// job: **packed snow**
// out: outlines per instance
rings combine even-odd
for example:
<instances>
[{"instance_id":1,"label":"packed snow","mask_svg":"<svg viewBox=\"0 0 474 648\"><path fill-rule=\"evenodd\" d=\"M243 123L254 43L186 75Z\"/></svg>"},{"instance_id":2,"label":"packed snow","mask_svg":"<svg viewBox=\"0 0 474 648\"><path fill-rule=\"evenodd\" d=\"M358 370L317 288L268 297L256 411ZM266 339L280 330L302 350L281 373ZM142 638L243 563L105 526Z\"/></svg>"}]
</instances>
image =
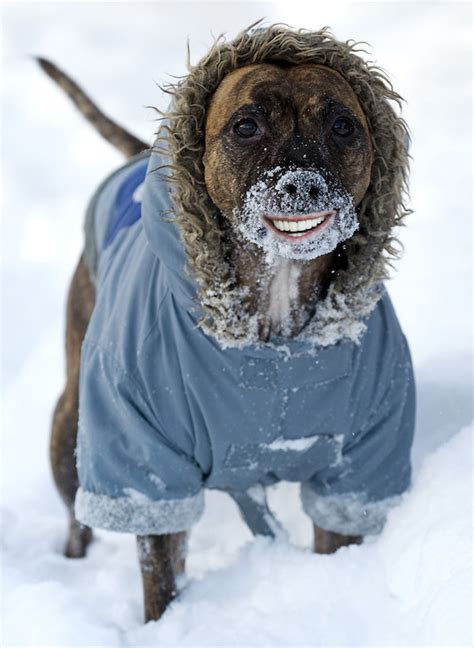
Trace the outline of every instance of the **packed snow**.
<instances>
[{"instance_id":1,"label":"packed snow","mask_svg":"<svg viewBox=\"0 0 474 648\"><path fill-rule=\"evenodd\" d=\"M2 646L334 646L472 646L471 622L472 482L471 226L470 117L472 18L469 3L294 3L10 3L3 6L3 92L2 353L3 441L2 466ZM207 493L205 513L190 536L186 575L180 594L159 622L142 624L142 596L135 537L99 531L86 559L69 560L61 556L66 534L66 513L52 482L48 460L48 442L51 413L63 382L64 307L67 285L81 249L84 210L91 193L107 173L122 162L120 155L98 138L30 58L31 53L47 56L70 72L108 112L151 144L155 117L141 106L167 104L154 83L185 73L186 38L189 34L193 61L205 52L213 34L235 32L264 15L268 22L280 21L316 29L328 24L339 38L370 41L372 58L390 73L395 87L408 101L403 113L412 131L411 207L415 210L401 236L406 250L388 287L412 351L417 379L418 405L413 487L391 511L384 532L330 556L312 554L311 522L302 512L296 484L280 484L269 491L269 505L289 533L289 540L253 539L229 497L216 491Z\"/></svg>"},{"instance_id":2,"label":"packed snow","mask_svg":"<svg viewBox=\"0 0 474 648\"><path fill-rule=\"evenodd\" d=\"M299 439L289 439L279 438L275 440L266 446L269 450L299 451L303 451L309 448L318 441L319 437L318 435L313 436Z\"/></svg>"}]
</instances>

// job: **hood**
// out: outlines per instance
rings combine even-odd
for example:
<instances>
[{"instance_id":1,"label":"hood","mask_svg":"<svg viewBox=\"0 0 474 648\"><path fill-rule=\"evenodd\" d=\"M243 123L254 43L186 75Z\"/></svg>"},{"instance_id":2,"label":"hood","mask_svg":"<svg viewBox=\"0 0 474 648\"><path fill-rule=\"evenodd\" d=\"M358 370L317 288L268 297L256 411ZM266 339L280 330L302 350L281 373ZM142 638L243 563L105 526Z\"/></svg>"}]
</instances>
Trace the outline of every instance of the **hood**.
<instances>
[{"instance_id":1,"label":"hood","mask_svg":"<svg viewBox=\"0 0 474 648\"><path fill-rule=\"evenodd\" d=\"M280 24L265 28L252 26L227 43L221 36L196 66L189 65L189 73L176 84L164 88L173 98L155 144L155 153L167 156L166 175L171 184L172 218L180 233L185 252L187 273L195 282L200 311L200 326L225 346L240 346L258 342L256 318L242 308L243 289L237 284L229 253L232 238L230 226L211 201L204 180L204 127L206 111L213 94L224 77L237 68L251 64L268 62L290 64L313 63L327 66L340 73L351 86L368 120L374 153L370 185L357 210L359 230L341 245L347 258L346 269L337 272L324 299L318 302L314 314L297 339L325 347L344 338L358 341L365 328L365 321L383 292L382 281L387 278L391 263L398 255L394 230L409 212L404 204L408 169L408 128L398 114L402 101L381 69L361 58L357 53L366 51L354 41L340 42L325 28L319 31L293 30Z\"/></svg>"}]
</instances>

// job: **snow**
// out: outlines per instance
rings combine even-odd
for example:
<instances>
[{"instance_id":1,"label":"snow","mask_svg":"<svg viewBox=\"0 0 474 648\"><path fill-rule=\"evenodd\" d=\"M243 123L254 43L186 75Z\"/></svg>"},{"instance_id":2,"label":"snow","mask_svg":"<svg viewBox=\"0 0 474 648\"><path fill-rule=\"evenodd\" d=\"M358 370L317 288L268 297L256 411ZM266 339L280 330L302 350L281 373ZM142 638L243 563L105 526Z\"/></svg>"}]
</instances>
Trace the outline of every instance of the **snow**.
<instances>
[{"instance_id":1,"label":"snow","mask_svg":"<svg viewBox=\"0 0 474 648\"><path fill-rule=\"evenodd\" d=\"M471 300L471 212L470 117L472 18L468 3L293 3L10 3L3 6L3 93L2 352L3 442L2 465L2 646L205 646L226 645L471 646L472 453ZM297 485L283 484L269 491L269 504L290 533L290 542L253 539L239 518L235 504L224 494L208 492L205 513L191 535L185 588L160 622L142 625L141 583L134 536L99 531L86 560L66 560L61 554L66 528L66 512L54 488L47 461L50 416L63 382L63 312L67 286L82 245L83 212L93 190L121 158L76 115L67 100L40 72L28 54L47 55L74 75L106 111L150 143L156 125L141 106L166 103L153 82L184 73L186 38L190 35L192 60L204 53L212 33L231 32L261 17L314 28L329 24L338 37L370 41L377 61L390 73L396 89L409 101L403 113L412 130L412 207L414 211L401 235L406 250L388 287L413 353L418 387L417 429L414 453L414 487L391 512L383 534L327 557L311 554L311 522L301 511Z\"/></svg>"},{"instance_id":2,"label":"snow","mask_svg":"<svg viewBox=\"0 0 474 648\"><path fill-rule=\"evenodd\" d=\"M140 624L140 586L134 538L102 534L85 561L69 561L60 555L58 543L62 529L60 516L40 513L30 517L31 526L26 534L23 520L13 512L6 527L5 543L10 559L4 570L5 582L9 583L9 596L4 599L4 638L7 645L156 645L175 646L256 645L401 645L470 645L470 578L471 526L470 522L471 430L465 429L426 459L413 488L400 507L392 511L383 534L363 545L343 549L333 556L318 556L303 548L260 539L237 547L234 534L237 530L239 546L245 540L237 516L225 496L211 492L206 513L191 539L188 581L180 597L159 623Z\"/></svg>"},{"instance_id":3,"label":"snow","mask_svg":"<svg viewBox=\"0 0 474 648\"><path fill-rule=\"evenodd\" d=\"M140 629L132 634L137 644L150 646L154 641L169 645L294 645L430 645L469 645L470 588L469 575L465 568L470 553L469 492L468 484L472 463L470 459L470 430L465 429L449 444L441 448L427 460L419 475L416 488L402 507L392 512L385 532L376 541L342 550L333 556L318 556L278 542L273 544L261 539L245 547L231 565L191 584L179 603L172 607L162 623ZM455 537L460 539L454 560L449 559ZM459 451L467 453L457 472L456 465ZM447 481L434 479L438 474ZM419 510L426 510L420 519Z\"/></svg>"},{"instance_id":4,"label":"snow","mask_svg":"<svg viewBox=\"0 0 474 648\"><path fill-rule=\"evenodd\" d=\"M266 498L265 488L261 484L256 484L245 491L249 496L255 503L265 507L267 501Z\"/></svg>"},{"instance_id":5,"label":"snow","mask_svg":"<svg viewBox=\"0 0 474 648\"><path fill-rule=\"evenodd\" d=\"M158 491L163 491L167 488L165 483L158 475L150 473L148 477L152 483L156 486Z\"/></svg>"},{"instance_id":6,"label":"snow","mask_svg":"<svg viewBox=\"0 0 474 648\"><path fill-rule=\"evenodd\" d=\"M311 447L320 438L317 434L313 436L297 439L289 439L279 438L270 443L266 445L266 448L277 451L304 451Z\"/></svg>"}]
</instances>

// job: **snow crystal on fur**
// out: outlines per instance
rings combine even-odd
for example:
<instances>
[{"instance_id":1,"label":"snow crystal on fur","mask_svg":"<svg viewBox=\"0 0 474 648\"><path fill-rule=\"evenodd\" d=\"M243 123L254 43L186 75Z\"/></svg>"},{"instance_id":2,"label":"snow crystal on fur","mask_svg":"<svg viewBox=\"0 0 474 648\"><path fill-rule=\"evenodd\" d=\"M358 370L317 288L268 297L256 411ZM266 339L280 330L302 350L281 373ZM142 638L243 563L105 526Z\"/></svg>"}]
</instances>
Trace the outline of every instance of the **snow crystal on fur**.
<instances>
[{"instance_id":1,"label":"snow crystal on fur","mask_svg":"<svg viewBox=\"0 0 474 648\"><path fill-rule=\"evenodd\" d=\"M237 222L238 229L247 240L253 242L265 252L267 263L274 263L278 257L299 260L309 260L332 252L339 244L352 236L358 227L357 218L350 194L333 178L324 178L318 171L296 168L280 174L275 185L274 177L279 168L267 171L248 191L245 197L242 212L234 209L234 218ZM298 214L306 214L336 210L336 214L326 228L318 234L300 241L287 241L272 232L264 223L264 217ZM290 184L298 190L293 194L289 194L284 188ZM317 197L310 193L312 188L317 188Z\"/></svg>"}]
</instances>

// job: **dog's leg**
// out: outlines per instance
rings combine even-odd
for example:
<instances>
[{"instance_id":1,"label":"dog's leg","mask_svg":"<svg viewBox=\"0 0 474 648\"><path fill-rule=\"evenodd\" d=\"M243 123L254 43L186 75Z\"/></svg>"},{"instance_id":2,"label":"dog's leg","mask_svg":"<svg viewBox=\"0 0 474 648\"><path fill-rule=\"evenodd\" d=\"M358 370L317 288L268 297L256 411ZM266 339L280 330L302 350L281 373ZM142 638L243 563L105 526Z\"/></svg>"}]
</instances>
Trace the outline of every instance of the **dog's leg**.
<instances>
[{"instance_id":1,"label":"dog's leg","mask_svg":"<svg viewBox=\"0 0 474 648\"><path fill-rule=\"evenodd\" d=\"M70 520L69 535L64 554L69 557L82 557L92 537L92 530L76 521L74 514L74 501L78 485L78 481L75 457L78 417L80 355L82 343L93 308L95 299L95 290L83 259L81 258L72 280L68 296L66 334L67 376L65 389L57 404L53 417L50 454L53 476L57 487L68 509Z\"/></svg>"},{"instance_id":2,"label":"dog's leg","mask_svg":"<svg viewBox=\"0 0 474 648\"><path fill-rule=\"evenodd\" d=\"M186 532L173 534L137 536L138 553L143 583L144 599L145 622L159 619L168 605L177 594L176 577L185 571Z\"/></svg>"},{"instance_id":3,"label":"dog's leg","mask_svg":"<svg viewBox=\"0 0 474 648\"><path fill-rule=\"evenodd\" d=\"M353 544L361 544L363 540L363 536L357 536L343 535L338 533L327 531L314 525L314 552L322 554L330 554L336 552L341 547Z\"/></svg>"}]
</instances>

